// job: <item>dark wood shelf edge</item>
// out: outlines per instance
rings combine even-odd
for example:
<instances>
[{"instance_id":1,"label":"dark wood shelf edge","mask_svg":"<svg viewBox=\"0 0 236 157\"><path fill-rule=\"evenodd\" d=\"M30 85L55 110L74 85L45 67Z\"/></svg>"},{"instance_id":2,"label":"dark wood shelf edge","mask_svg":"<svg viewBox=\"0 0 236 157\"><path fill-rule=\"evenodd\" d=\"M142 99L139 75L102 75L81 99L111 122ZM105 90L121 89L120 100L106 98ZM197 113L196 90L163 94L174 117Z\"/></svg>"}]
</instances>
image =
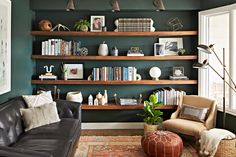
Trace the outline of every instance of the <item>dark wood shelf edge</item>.
<instances>
[{"instance_id":1,"label":"dark wood shelf edge","mask_svg":"<svg viewBox=\"0 0 236 157\"><path fill-rule=\"evenodd\" d=\"M174 56L58 56L40 55L32 55L32 59L56 60L195 60L199 57L196 55L192 55Z\"/></svg>"},{"instance_id":2,"label":"dark wood shelf edge","mask_svg":"<svg viewBox=\"0 0 236 157\"><path fill-rule=\"evenodd\" d=\"M190 30L191 31L165 31L147 32L116 32L112 31L104 32L88 32L70 31L31 31L31 35L36 36L127 36L125 37L134 36L182 36L197 35L198 33L198 31L194 31Z\"/></svg>"},{"instance_id":3,"label":"dark wood shelf edge","mask_svg":"<svg viewBox=\"0 0 236 157\"><path fill-rule=\"evenodd\" d=\"M143 85L147 85L164 84L197 84L197 80L156 80L158 81L153 80L149 80L131 81L98 81L80 80L32 80L31 84L54 84L71 85L79 85L83 84L98 85L102 84L109 85L120 85L118 84L127 85L132 84Z\"/></svg>"},{"instance_id":4,"label":"dark wood shelf edge","mask_svg":"<svg viewBox=\"0 0 236 157\"><path fill-rule=\"evenodd\" d=\"M90 106L86 104L87 105L83 104L82 103L81 109L84 110L139 110L143 109L143 104L133 105L118 105L114 104L100 105L96 106L92 105ZM177 109L177 105L165 105L163 106L155 108L157 109L166 110Z\"/></svg>"}]
</instances>

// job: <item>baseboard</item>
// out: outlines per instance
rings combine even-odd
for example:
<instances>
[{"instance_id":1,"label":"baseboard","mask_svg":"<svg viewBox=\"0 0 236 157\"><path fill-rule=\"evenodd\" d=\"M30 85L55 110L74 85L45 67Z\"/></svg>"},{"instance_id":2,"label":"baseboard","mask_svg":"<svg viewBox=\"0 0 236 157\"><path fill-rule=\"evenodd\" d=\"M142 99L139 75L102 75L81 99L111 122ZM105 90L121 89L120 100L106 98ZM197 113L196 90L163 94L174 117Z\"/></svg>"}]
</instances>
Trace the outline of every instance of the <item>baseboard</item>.
<instances>
[{"instance_id":1,"label":"baseboard","mask_svg":"<svg viewBox=\"0 0 236 157\"><path fill-rule=\"evenodd\" d=\"M143 127L144 123L142 122L126 122L124 123L82 123L82 129L143 129Z\"/></svg>"}]
</instances>

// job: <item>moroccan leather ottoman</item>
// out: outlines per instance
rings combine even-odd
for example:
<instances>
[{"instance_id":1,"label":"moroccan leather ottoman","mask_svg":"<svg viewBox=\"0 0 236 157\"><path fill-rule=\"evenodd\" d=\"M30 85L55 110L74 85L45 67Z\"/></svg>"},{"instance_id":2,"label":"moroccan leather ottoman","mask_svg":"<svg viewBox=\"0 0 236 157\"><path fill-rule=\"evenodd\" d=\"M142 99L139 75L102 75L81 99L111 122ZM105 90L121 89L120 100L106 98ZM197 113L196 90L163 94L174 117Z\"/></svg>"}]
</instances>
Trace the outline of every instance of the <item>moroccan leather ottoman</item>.
<instances>
[{"instance_id":1,"label":"moroccan leather ottoman","mask_svg":"<svg viewBox=\"0 0 236 157\"><path fill-rule=\"evenodd\" d=\"M151 157L180 157L182 153L183 147L183 143L181 138L176 134L172 132L168 131L156 131L156 132L144 134L141 140L142 147L147 155Z\"/></svg>"}]
</instances>

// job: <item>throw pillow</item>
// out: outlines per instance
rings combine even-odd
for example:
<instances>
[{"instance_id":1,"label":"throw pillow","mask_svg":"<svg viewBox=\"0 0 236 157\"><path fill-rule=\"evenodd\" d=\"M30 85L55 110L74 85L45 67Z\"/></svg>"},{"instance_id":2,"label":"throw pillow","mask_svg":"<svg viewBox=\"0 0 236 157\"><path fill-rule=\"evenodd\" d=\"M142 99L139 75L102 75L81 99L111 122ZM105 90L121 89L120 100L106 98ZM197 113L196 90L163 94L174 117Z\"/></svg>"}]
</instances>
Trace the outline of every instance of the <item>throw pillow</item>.
<instances>
[{"instance_id":1,"label":"throw pillow","mask_svg":"<svg viewBox=\"0 0 236 157\"><path fill-rule=\"evenodd\" d=\"M183 103L182 107L179 117L179 118L191 120L202 122L204 122L205 121L208 110L208 108L202 108L193 106L185 105Z\"/></svg>"},{"instance_id":2,"label":"throw pillow","mask_svg":"<svg viewBox=\"0 0 236 157\"><path fill-rule=\"evenodd\" d=\"M20 110L25 127L25 131L31 130L31 129L45 125L58 122L60 121L60 119L57 111L56 102L51 102L53 103L48 103L44 105L38 107L25 109L20 109Z\"/></svg>"},{"instance_id":3,"label":"throw pillow","mask_svg":"<svg viewBox=\"0 0 236 157\"><path fill-rule=\"evenodd\" d=\"M24 99L28 107L29 108L41 106L47 103L52 103L53 101L51 94L51 91L46 91L48 92L43 92L38 95L24 95L22 96Z\"/></svg>"}]
</instances>

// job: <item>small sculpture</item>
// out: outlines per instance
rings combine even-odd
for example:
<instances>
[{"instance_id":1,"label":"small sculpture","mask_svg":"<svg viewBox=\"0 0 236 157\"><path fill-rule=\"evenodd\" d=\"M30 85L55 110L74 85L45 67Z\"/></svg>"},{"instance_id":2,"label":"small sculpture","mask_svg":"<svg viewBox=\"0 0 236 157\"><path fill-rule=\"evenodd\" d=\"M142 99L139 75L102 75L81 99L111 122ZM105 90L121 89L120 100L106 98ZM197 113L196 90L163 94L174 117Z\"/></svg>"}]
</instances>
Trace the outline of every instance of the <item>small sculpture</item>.
<instances>
[{"instance_id":1,"label":"small sculpture","mask_svg":"<svg viewBox=\"0 0 236 157\"><path fill-rule=\"evenodd\" d=\"M117 47L115 45L112 49L111 54L111 56L118 56L118 52L119 54Z\"/></svg>"},{"instance_id":2,"label":"small sculpture","mask_svg":"<svg viewBox=\"0 0 236 157\"><path fill-rule=\"evenodd\" d=\"M62 28L65 32L66 30L70 31L70 29L64 25L60 24L57 24L57 25L53 27L50 31L55 31L57 28L57 31L61 31Z\"/></svg>"},{"instance_id":3,"label":"small sculpture","mask_svg":"<svg viewBox=\"0 0 236 157\"><path fill-rule=\"evenodd\" d=\"M46 73L45 74L41 74L39 77L39 79L43 80L44 79L52 79L57 80L57 76L52 73L52 71L54 67L54 65L50 65L50 66L49 68L46 64L44 67L45 70L46 68Z\"/></svg>"},{"instance_id":4,"label":"small sculpture","mask_svg":"<svg viewBox=\"0 0 236 157\"><path fill-rule=\"evenodd\" d=\"M182 29L183 27L183 25L180 19L176 17L174 18L170 18L167 23L171 28L173 31L177 31Z\"/></svg>"},{"instance_id":5,"label":"small sculpture","mask_svg":"<svg viewBox=\"0 0 236 157\"><path fill-rule=\"evenodd\" d=\"M51 21L44 19L45 20L41 20L39 23L39 29L43 31L50 31L52 29L52 25Z\"/></svg>"}]
</instances>

